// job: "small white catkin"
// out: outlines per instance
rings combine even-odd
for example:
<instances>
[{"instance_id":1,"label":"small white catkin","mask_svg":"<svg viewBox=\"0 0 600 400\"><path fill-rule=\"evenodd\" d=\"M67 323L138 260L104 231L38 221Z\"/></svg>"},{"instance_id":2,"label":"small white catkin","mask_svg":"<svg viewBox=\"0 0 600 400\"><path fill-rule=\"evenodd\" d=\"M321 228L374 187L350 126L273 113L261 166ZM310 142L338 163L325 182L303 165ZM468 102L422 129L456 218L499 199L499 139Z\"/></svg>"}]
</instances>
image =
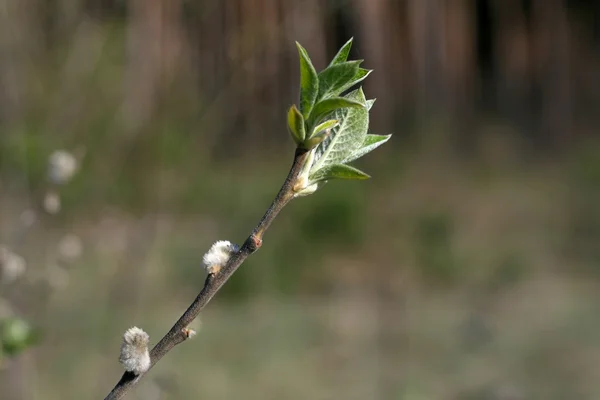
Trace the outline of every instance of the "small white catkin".
<instances>
[{"instance_id":1,"label":"small white catkin","mask_svg":"<svg viewBox=\"0 0 600 400\"><path fill-rule=\"evenodd\" d=\"M149 339L149 335L141 329L137 327L132 327L124 333L119 360L126 370L135 374L135 375L139 375L147 371L150 367L150 363L151 363L148 349Z\"/></svg>"},{"instance_id":2,"label":"small white catkin","mask_svg":"<svg viewBox=\"0 0 600 400\"><path fill-rule=\"evenodd\" d=\"M231 256L239 250L239 246L228 241L216 241L211 247L208 252L204 254L203 259L203 264L209 274L215 274L219 272L221 268L227 263Z\"/></svg>"}]
</instances>

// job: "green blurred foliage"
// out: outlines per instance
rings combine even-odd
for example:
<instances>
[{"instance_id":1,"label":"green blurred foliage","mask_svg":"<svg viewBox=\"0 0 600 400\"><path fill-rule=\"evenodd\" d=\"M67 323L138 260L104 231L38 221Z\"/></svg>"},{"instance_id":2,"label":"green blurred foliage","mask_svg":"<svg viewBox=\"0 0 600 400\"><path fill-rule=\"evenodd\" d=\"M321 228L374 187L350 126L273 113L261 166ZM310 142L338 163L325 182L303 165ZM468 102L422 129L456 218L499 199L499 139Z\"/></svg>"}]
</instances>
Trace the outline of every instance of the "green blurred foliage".
<instances>
[{"instance_id":1,"label":"green blurred foliage","mask_svg":"<svg viewBox=\"0 0 600 400\"><path fill-rule=\"evenodd\" d=\"M600 146L596 140L583 142L574 152L570 160L568 186L570 190L568 216L568 224L566 233L565 248L568 257L574 257L583 260L592 273L600 273L600 222L600 171Z\"/></svg>"},{"instance_id":2,"label":"green blurred foliage","mask_svg":"<svg viewBox=\"0 0 600 400\"><path fill-rule=\"evenodd\" d=\"M414 233L414 247L416 260L425 278L432 281L443 282L452 282L460 277L463 269L462 263L457 259L452 241L455 227L454 229L452 218L448 213L424 213L416 218Z\"/></svg>"},{"instance_id":3,"label":"green blurred foliage","mask_svg":"<svg viewBox=\"0 0 600 400\"><path fill-rule=\"evenodd\" d=\"M4 319L0 323L0 340L2 351L2 353L9 357L13 357L29 348L39 340L39 334L30 324L30 323L20 318L12 317Z\"/></svg>"}]
</instances>

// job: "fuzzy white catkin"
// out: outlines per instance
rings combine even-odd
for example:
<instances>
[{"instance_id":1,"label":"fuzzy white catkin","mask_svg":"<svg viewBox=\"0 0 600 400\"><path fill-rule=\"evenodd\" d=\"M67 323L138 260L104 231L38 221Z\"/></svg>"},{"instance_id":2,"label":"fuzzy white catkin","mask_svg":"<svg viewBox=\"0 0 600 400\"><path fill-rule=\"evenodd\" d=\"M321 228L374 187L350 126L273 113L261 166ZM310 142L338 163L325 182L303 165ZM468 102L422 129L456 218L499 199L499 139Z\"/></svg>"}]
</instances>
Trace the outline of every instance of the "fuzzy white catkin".
<instances>
[{"instance_id":1,"label":"fuzzy white catkin","mask_svg":"<svg viewBox=\"0 0 600 400\"><path fill-rule=\"evenodd\" d=\"M218 273L221 267L223 267L228 261L231 256L239 250L239 246L228 241L216 241L211 247L208 252L204 254L203 258L203 262L204 266L209 274Z\"/></svg>"},{"instance_id":2,"label":"fuzzy white catkin","mask_svg":"<svg viewBox=\"0 0 600 400\"><path fill-rule=\"evenodd\" d=\"M124 333L119 360L126 370L135 374L135 375L139 375L147 371L150 367L150 363L151 363L148 349L149 339L149 335L141 329L137 327L132 327Z\"/></svg>"}]
</instances>

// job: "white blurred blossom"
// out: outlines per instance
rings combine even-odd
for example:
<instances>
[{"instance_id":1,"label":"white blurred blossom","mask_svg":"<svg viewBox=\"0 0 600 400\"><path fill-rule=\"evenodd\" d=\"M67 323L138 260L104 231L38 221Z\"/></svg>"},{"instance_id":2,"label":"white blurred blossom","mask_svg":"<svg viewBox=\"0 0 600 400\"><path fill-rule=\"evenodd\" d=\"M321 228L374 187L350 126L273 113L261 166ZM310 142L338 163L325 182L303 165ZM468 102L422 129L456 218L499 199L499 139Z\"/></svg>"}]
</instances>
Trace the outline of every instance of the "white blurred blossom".
<instances>
[{"instance_id":1,"label":"white blurred blossom","mask_svg":"<svg viewBox=\"0 0 600 400\"><path fill-rule=\"evenodd\" d=\"M21 213L20 218L21 221L24 226L29 227L30 227L35 224L36 220L37 220L37 216L34 210L30 209L26 209Z\"/></svg>"},{"instance_id":2,"label":"white blurred blossom","mask_svg":"<svg viewBox=\"0 0 600 400\"><path fill-rule=\"evenodd\" d=\"M10 283L14 281L22 275L25 271L26 267L26 263L23 257L13 252L6 247L0 245L0 277L2 281Z\"/></svg>"},{"instance_id":3,"label":"white blurred blossom","mask_svg":"<svg viewBox=\"0 0 600 400\"><path fill-rule=\"evenodd\" d=\"M68 151L62 150L57 150L50 155L49 160L48 178L55 184L64 184L70 181L78 169L78 161L76 157Z\"/></svg>"},{"instance_id":4,"label":"white blurred blossom","mask_svg":"<svg viewBox=\"0 0 600 400\"><path fill-rule=\"evenodd\" d=\"M57 192L52 191L48 191L45 195L43 202L43 206L44 210L50 214L55 214L59 212L61 208L61 201L60 197Z\"/></svg>"},{"instance_id":5,"label":"white blurred blossom","mask_svg":"<svg viewBox=\"0 0 600 400\"><path fill-rule=\"evenodd\" d=\"M78 235L72 234L66 234L60 241L58 245L58 251L60 255L64 260L71 261L75 260L80 257L83 251L83 246L82 241Z\"/></svg>"}]
</instances>

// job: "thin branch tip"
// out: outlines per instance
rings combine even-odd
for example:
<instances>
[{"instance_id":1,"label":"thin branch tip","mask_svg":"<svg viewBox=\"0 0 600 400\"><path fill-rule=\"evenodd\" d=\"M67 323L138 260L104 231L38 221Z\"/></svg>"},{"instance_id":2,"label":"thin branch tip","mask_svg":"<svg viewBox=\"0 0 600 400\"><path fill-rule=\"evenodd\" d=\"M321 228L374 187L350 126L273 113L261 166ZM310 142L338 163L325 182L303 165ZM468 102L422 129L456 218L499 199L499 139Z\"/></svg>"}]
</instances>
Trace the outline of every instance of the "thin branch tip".
<instances>
[{"instance_id":1,"label":"thin branch tip","mask_svg":"<svg viewBox=\"0 0 600 400\"><path fill-rule=\"evenodd\" d=\"M216 241L211 248L203 257L203 264L208 274L202 289L191 304L167 333L150 351L149 364L145 358L137 374L127 371L104 400L113 400L122 399L137 383L144 374L175 346L196 335L196 331L188 327L206 305L247 258L251 254L262 246L264 234L276 217L286 204L294 198L293 186L297 181L308 154L306 149L297 148L291 168L282 186L271 204L256 227L248 237L241 248L234 244L227 241ZM140 367L137 363L135 367Z\"/></svg>"}]
</instances>

